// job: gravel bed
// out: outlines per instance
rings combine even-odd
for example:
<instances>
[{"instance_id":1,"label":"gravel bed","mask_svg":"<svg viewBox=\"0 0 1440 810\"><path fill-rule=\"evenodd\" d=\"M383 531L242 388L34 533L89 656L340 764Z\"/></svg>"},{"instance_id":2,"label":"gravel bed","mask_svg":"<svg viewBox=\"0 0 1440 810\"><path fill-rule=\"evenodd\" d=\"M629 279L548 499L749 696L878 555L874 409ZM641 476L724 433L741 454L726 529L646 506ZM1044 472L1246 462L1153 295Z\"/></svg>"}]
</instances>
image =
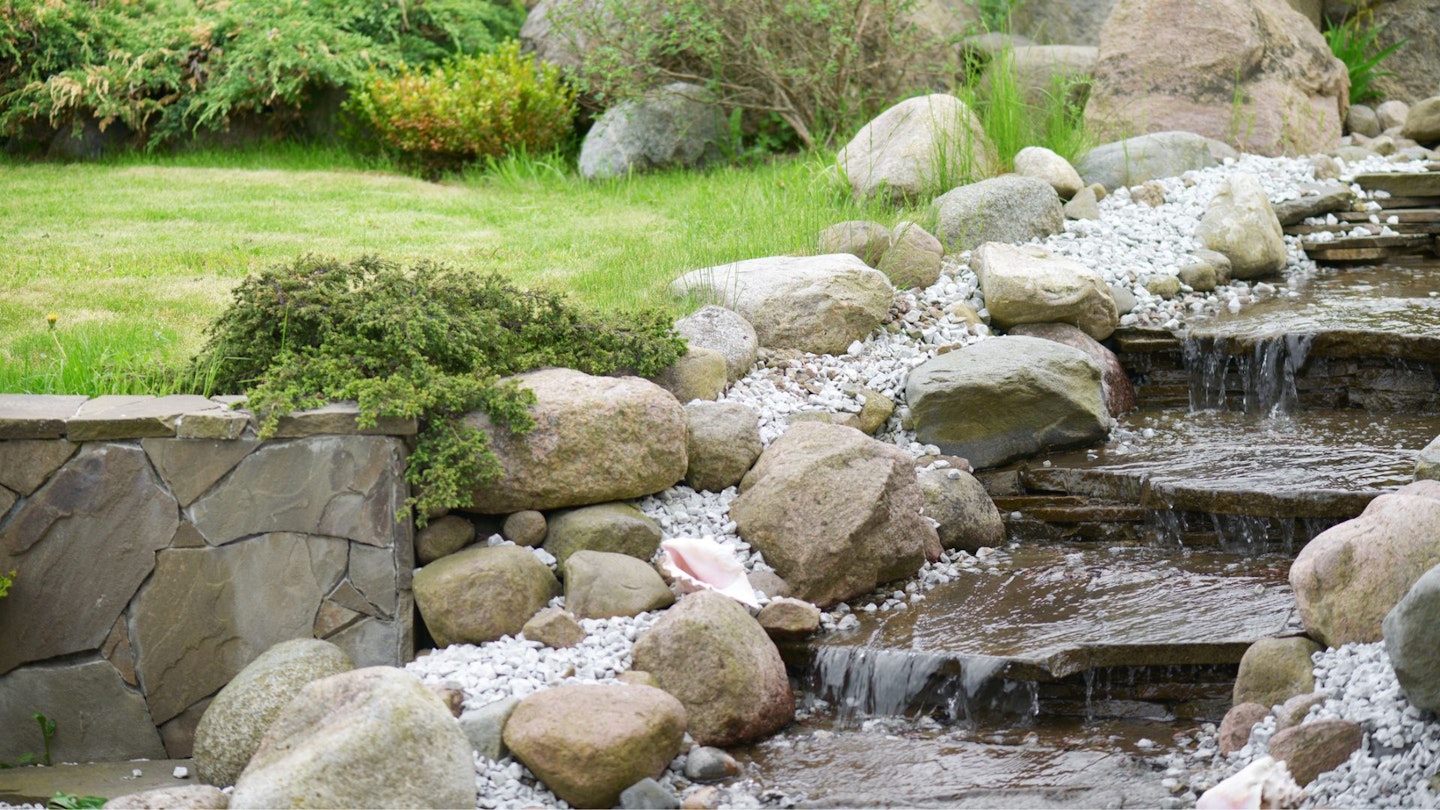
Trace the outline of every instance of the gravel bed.
<instances>
[{"instance_id":1,"label":"gravel bed","mask_svg":"<svg viewBox=\"0 0 1440 810\"><path fill-rule=\"evenodd\" d=\"M1285 236L1289 257L1282 281L1253 283L1237 281L1206 294L1185 288L1172 300L1152 295L1143 285L1154 277L1173 276L1197 247L1192 236L1210 198L1227 175L1236 170L1255 174L1274 202L1295 197L1301 184L1316 182L1309 160L1244 156L1225 165L1160 181L1167 202L1155 207L1133 201L1127 189L1119 189L1100 202L1101 221L1067 221L1065 233L1043 240L1053 251L1097 270L1111 286L1134 295L1137 305L1122 317L1123 326L1150 326L1182 331L1188 318L1241 308L1261 297L1291 295L1286 281L1318 269L1303 254L1297 237ZM990 337L987 326L967 324L956 306L963 303L985 317L984 301L965 253L947 258L940 280L928 289L898 294L888 324L838 356L766 351L748 376L734 384L724 398L753 406L760 415L762 442L774 441L794 413L810 410L858 413L866 387L896 401L898 408L876 437L909 451L921 465L941 451L916 441L913 432L904 430L904 385L909 371L944 349L958 348ZM1377 663L1372 648L1345 648L1320 658L1332 699L1318 710L1365 721L1374 739L1405 746L1403 755L1362 755L1316 784L1310 799L1318 805L1371 806L1393 800L1404 806L1438 806L1420 776L1434 775L1440 726L1398 710L1393 688L1382 687L1387 666ZM581 622L592 637L575 649L542 651L539 643L510 637L482 645L454 645L418 659L407 668L428 682L462 689L467 709L563 683L607 683L628 667L633 640L656 620L657 613L634 618ZM736 492L704 493L678 486L640 501L640 509L658 522L666 537L708 537L731 547L750 571L768 569L760 555L737 535L727 509ZM856 622L852 610L902 610L923 598L924 590L957 577L961 568L988 568L1003 560L1004 551L984 550L977 556L951 551L907 582L823 614L824 629L844 628ZM476 757L480 807L528 805L565 806L518 763L508 757L496 762ZM1171 761L1166 775L1178 785L1176 807L1192 801L1201 789L1244 764L1239 753L1217 765L1212 728L1193 754ZM1348 165L1346 177L1363 172L1416 170L1420 164L1399 164L1378 157ZM682 796L699 789L683 778L683 754L661 780ZM761 799L733 791L723 797L730 806L757 806ZM780 797L765 796L766 804L783 803Z\"/></svg>"}]
</instances>

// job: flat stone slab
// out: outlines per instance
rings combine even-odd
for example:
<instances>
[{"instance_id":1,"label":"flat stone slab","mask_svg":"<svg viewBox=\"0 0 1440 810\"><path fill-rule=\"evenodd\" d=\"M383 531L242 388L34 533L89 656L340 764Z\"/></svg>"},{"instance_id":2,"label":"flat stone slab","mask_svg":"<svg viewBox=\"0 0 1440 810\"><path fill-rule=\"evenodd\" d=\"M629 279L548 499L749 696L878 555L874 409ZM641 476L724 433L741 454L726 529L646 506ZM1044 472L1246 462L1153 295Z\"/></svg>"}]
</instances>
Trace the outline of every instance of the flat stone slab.
<instances>
[{"instance_id":1,"label":"flat stone slab","mask_svg":"<svg viewBox=\"0 0 1440 810\"><path fill-rule=\"evenodd\" d=\"M67 437L73 442L174 436L176 422L186 414L211 411L219 412L224 408L218 403L197 395L175 395L162 397L109 395L93 398L81 405L77 413L66 423Z\"/></svg>"},{"instance_id":2,"label":"flat stone slab","mask_svg":"<svg viewBox=\"0 0 1440 810\"><path fill-rule=\"evenodd\" d=\"M1156 509L1281 518L1350 518L1359 514L1374 497L1411 481L1418 452L1440 433L1440 416L1403 414L1373 415L1361 410L1300 412L1272 417L1231 411L1173 411L1140 411L1124 417L1121 430L1102 449L1048 455L1025 463L1021 476L1028 489L1104 498ZM1151 438L1142 438L1146 429L1154 432Z\"/></svg>"},{"instance_id":3,"label":"flat stone slab","mask_svg":"<svg viewBox=\"0 0 1440 810\"><path fill-rule=\"evenodd\" d=\"M359 405L354 402L339 402L326 405L320 408L294 412L281 418L273 438L300 438L318 435L376 435L399 436L415 435L418 430L417 419L411 418L389 417L378 419L374 425L362 428L359 424Z\"/></svg>"},{"instance_id":4,"label":"flat stone slab","mask_svg":"<svg viewBox=\"0 0 1440 810\"><path fill-rule=\"evenodd\" d=\"M917 656L931 672L958 666L968 691L992 679L1047 681L1102 667L1153 667L1236 664L1253 641L1297 629L1294 597L1287 583L1289 559L1280 557L1252 558L1194 550L1182 555L1167 549L1145 548L1083 549L1061 545L1013 549L1011 564L999 572L963 572L958 580L937 586L907 610L869 614L858 610L859 627L826 635L813 645L814 650L843 647Z\"/></svg>"},{"instance_id":5,"label":"flat stone slab","mask_svg":"<svg viewBox=\"0 0 1440 810\"><path fill-rule=\"evenodd\" d=\"M1416 172L1412 173L1379 173L1356 175L1352 181L1369 191L1385 191L1396 197L1433 197L1440 196L1440 172Z\"/></svg>"},{"instance_id":6,"label":"flat stone slab","mask_svg":"<svg viewBox=\"0 0 1440 810\"><path fill-rule=\"evenodd\" d=\"M44 806L58 792L79 796L97 796L111 798L152 789L199 784L192 761L187 760L144 760L71 764L58 764L52 767L27 767L0 769L0 802L8 804L36 804ZM173 776L177 767L185 767L190 775L187 779Z\"/></svg>"},{"instance_id":7,"label":"flat stone slab","mask_svg":"<svg viewBox=\"0 0 1440 810\"><path fill-rule=\"evenodd\" d=\"M83 396L27 395L21 394L0 394L0 439L53 439L65 437L66 424L89 399Z\"/></svg>"},{"instance_id":8,"label":"flat stone slab","mask_svg":"<svg viewBox=\"0 0 1440 810\"><path fill-rule=\"evenodd\" d=\"M1191 338L1226 339L1237 353L1260 342L1295 334L1313 336L1309 355L1332 357L1384 357L1440 363L1440 297L1432 297L1437 266L1423 265L1347 269L1329 268L1306 280L1297 279L1290 289L1299 296L1278 296L1256 302L1233 315L1228 313L1192 324Z\"/></svg>"}]
</instances>

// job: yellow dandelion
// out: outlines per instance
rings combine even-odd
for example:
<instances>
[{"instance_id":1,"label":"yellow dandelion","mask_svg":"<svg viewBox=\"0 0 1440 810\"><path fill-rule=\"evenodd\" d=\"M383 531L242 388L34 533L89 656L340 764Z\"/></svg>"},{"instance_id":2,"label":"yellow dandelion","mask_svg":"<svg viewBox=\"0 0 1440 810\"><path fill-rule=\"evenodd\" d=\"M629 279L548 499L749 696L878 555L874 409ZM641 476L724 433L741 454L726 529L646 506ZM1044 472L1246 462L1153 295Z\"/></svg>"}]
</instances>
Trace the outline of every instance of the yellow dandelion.
<instances>
[{"instance_id":1,"label":"yellow dandelion","mask_svg":"<svg viewBox=\"0 0 1440 810\"><path fill-rule=\"evenodd\" d=\"M46 315L46 321L51 329L55 328L59 317L58 313L51 312Z\"/></svg>"}]
</instances>

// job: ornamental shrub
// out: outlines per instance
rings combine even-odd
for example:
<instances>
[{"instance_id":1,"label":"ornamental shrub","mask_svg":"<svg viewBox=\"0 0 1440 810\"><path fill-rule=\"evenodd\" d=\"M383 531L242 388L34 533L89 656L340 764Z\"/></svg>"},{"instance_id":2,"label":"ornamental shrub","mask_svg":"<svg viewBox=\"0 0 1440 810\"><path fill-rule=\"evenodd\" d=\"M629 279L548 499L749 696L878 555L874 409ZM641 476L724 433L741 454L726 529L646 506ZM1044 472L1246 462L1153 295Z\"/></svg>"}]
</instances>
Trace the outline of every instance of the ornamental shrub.
<instances>
[{"instance_id":1,"label":"ornamental shrub","mask_svg":"<svg viewBox=\"0 0 1440 810\"><path fill-rule=\"evenodd\" d=\"M465 412L480 409L500 428L522 433L534 427L526 408L534 395L500 378L547 366L565 366L596 375L624 371L652 376L676 361L686 347L663 314L653 311L601 316L575 306L559 294L518 289L497 274L475 274L424 262L407 269L371 256L346 263L326 258L304 257L289 265L270 268L238 284L231 305L210 328L207 343L191 364L197 372L212 375L216 392L248 393L250 407L261 416L261 436L271 434L282 414L338 400L358 400L363 425L373 425L380 417L417 417L421 428L405 474L413 489L410 502L422 524L430 508L464 506L471 487L493 480L501 472L484 432L462 425Z\"/></svg>"},{"instance_id":2,"label":"ornamental shrub","mask_svg":"<svg viewBox=\"0 0 1440 810\"><path fill-rule=\"evenodd\" d=\"M512 152L539 154L551 151L570 134L575 113L575 92L562 82L557 66L537 64L532 55L520 55L518 42L513 41L486 55L455 58L429 69L403 67L394 77L376 73L352 96L351 108L368 124L383 145L430 175L480 159L501 157Z\"/></svg>"},{"instance_id":3,"label":"ornamental shrub","mask_svg":"<svg viewBox=\"0 0 1440 810\"><path fill-rule=\"evenodd\" d=\"M91 117L103 128L120 121L154 145L198 129L223 131L237 114L260 114L277 133L301 118L305 107L322 91L352 88L378 67L431 62L454 55L485 52L518 32L524 8L507 0L247 0L0 0L0 135L15 136L37 121L57 129L80 126Z\"/></svg>"}]
</instances>

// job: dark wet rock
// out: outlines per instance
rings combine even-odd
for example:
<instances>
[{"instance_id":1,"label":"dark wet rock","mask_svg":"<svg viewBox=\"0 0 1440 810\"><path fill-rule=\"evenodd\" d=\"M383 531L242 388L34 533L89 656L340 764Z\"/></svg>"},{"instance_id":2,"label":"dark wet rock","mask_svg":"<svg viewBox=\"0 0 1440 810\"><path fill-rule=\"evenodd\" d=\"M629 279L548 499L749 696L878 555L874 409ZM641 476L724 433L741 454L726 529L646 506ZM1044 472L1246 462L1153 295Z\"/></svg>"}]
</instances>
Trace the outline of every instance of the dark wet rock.
<instances>
[{"instance_id":1,"label":"dark wet rock","mask_svg":"<svg viewBox=\"0 0 1440 810\"><path fill-rule=\"evenodd\" d=\"M686 778L696 782L713 782L740 775L741 771L739 763L723 749L704 746L694 746L688 752L684 771Z\"/></svg>"},{"instance_id":2,"label":"dark wet rock","mask_svg":"<svg viewBox=\"0 0 1440 810\"><path fill-rule=\"evenodd\" d=\"M1304 787L1321 774L1339 767L1361 746L1364 736L1364 729L1358 723L1337 719L1326 719L1313 721L1278 732L1271 737L1268 744L1268 754L1278 761L1284 761L1296 783Z\"/></svg>"},{"instance_id":3,"label":"dark wet rock","mask_svg":"<svg viewBox=\"0 0 1440 810\"><path fill-rule=\"evenodd\" d=\"M920 513L923 502L910 455L849 428L815 423L796 424L768 447L741 484L741 495L732 502L730 512L741 537L758 549L799 598L825 606L866 593L880 583L910 575L924 563L928 546L940 547L935 531Z\"/></svg>"},{"instance_id":4,"label":"dark wet rock","mask_svg":"<svg viewBox=\"0 0 1440 810\"><path fill-rule=\"evenodd\" d=\"M349 655L333 644L315 639L295 639L274 645L241 670L216 696L202 717L196 731L194 757L197 776L206 783L222 787L233 786L255 752L268 729L302 687L315 680L355 669Z\"/></svg>"},{"instance_id":5,"label":"dark wet rock","mask_svg":"<svg viewBox=\"0 0 1440 810\"><path fill-rule=\"evenodd\" d=\"M1402 690L1410 702L1418 708L1434 712L1440 711L1440 565L1436 565L1420 577L1396 606L1386 617L1383 623L1385 645Z\"/></svg>"},{"instance_id":6,"label":"dark wet rock","mask_svg":"<svg viewBox=\"0 0 1440 810\"><path fill-rule=\"evenodd\" d=\"M664 691L641 686L561 686L537 692L523 699L505 725L504 742L516 757L562 799L576 807L614 807L622 791L644 778L658 778L671 760L681 752L688 716L680 702Z\"/></svg>"},{"instance_id":7,"label":"dark wet rock","mask_svg":"<svg viewBox=\"0 0 1440 810\"><path fill-rule=\"evenodd\" d=\"M624 554L647 562L659 548L662 532L658 524L629 503L609 503L558 512L551 515L544 545L545 550L554 556L562 573L566 562L572 554L581 551L594 551Z\"/></svg>"},{"instance_id":8,"label":"dark wet rock","mask_svg":"<svg viewBox=\"0 0 1440 810\"><path fill-rule=\"evenodd\" d=\"M276 718L231 794L231 808L406 806L415 807L474 807L477 796L472 748L454 717L431 691L405 669L373 667L333 675L307 684Z\"/></svg>"},{"instance_id":9,"label":"dark wet rock","mask_svg":"<svg viewBox=\"0 0 1440 810\"><path fill-rule=\"evenodd\" d=\"M775 732L793 719L795 701L781 656L761 626L738 602L713 590L687 594L636 641L633 654L634 668L651 673L665 690L683 703L688 716L687 730L700 745L728 746L759 739Z\"/></svg>"},{"instance_id":10,"label":"dark wet rock","mask_svg":"<svg viewBox=\"0 0 1440 810\"><path fill-rule=\"evenodd\" d=\"M560 592L559 583L549 568L524 547L499 546L495 547L473 547L433 562L415 573L413 583L415 601L433 638L441 646L456 643L480 644L520 632L526 622Z\"/></svg>"},{"instance_id":11,"label":"dark wet rock","mask_svg":"<svg viewBox=\"0 0 1440 810\"><path fill-rule=\"evenodd\" d=\"M656 570L646 562L624 554L585 550L570 554L563 567L566 607L578 618L608 618L620 616L634 616L644 612L663 609L674 603L675 596Z\"/></svg>"},{"instance_id":12,"label":"dark wet rock","mask_svg":"<svg viewBox=\"0 0 1440 810\"><path fill-rule=\"evenodd\" d=\"M1261 639L1250 646L1241 661L1233 694L1234 704L1256 703L1269 707L1281 704L1295 695L1308 694L1314 690L1313 664L1311 655L1324 649L1322 645L1303 637Z\"/></svg>"},{"instance_id":13,"label":"dark wet rock","mask_svg":"<svg viewBox=\"0 0 1440 810\"><path fill-rule=\"evenodd\" d=\"M1415 581L1440 561L1440 481L1422 480L1375 498L1360 516L1321 533L1301 550L1289 572L1303 622L1310 634L1331 647L1352 642L1377 642L1383 637L1381 626L1384 617L1400 602Z\"/></svg>"},{"instance_id":14,"label":"dark wet rock","mask_svg":"<svg viewBox=\"0 0 1440 810\"><path fill-rule=\"evenodd\" d=\"M1218 730L1218 742L1219 752L1223 755L1227 755L1245 746L1248 742L1254 725L1268 717L1269 709L1259 703L1247 702L1234 705L1225 715Z\"/></svg>"},{"instance_id":15,"label":"dark wet rock","mask_svg":"<svg viewBox=\"0 0 1440 810\"><path fill-rule=\"evenodd\" d=\"M1050 341L1027 337L1009 336L984 341L934 358L911 371L906 393L919 440L970 460L977 469L995 467L1047 450L1101 442L1108 433L1111 420L1102 398L1100 368L1082 351Z\"/></svg>"}]
</instances>

